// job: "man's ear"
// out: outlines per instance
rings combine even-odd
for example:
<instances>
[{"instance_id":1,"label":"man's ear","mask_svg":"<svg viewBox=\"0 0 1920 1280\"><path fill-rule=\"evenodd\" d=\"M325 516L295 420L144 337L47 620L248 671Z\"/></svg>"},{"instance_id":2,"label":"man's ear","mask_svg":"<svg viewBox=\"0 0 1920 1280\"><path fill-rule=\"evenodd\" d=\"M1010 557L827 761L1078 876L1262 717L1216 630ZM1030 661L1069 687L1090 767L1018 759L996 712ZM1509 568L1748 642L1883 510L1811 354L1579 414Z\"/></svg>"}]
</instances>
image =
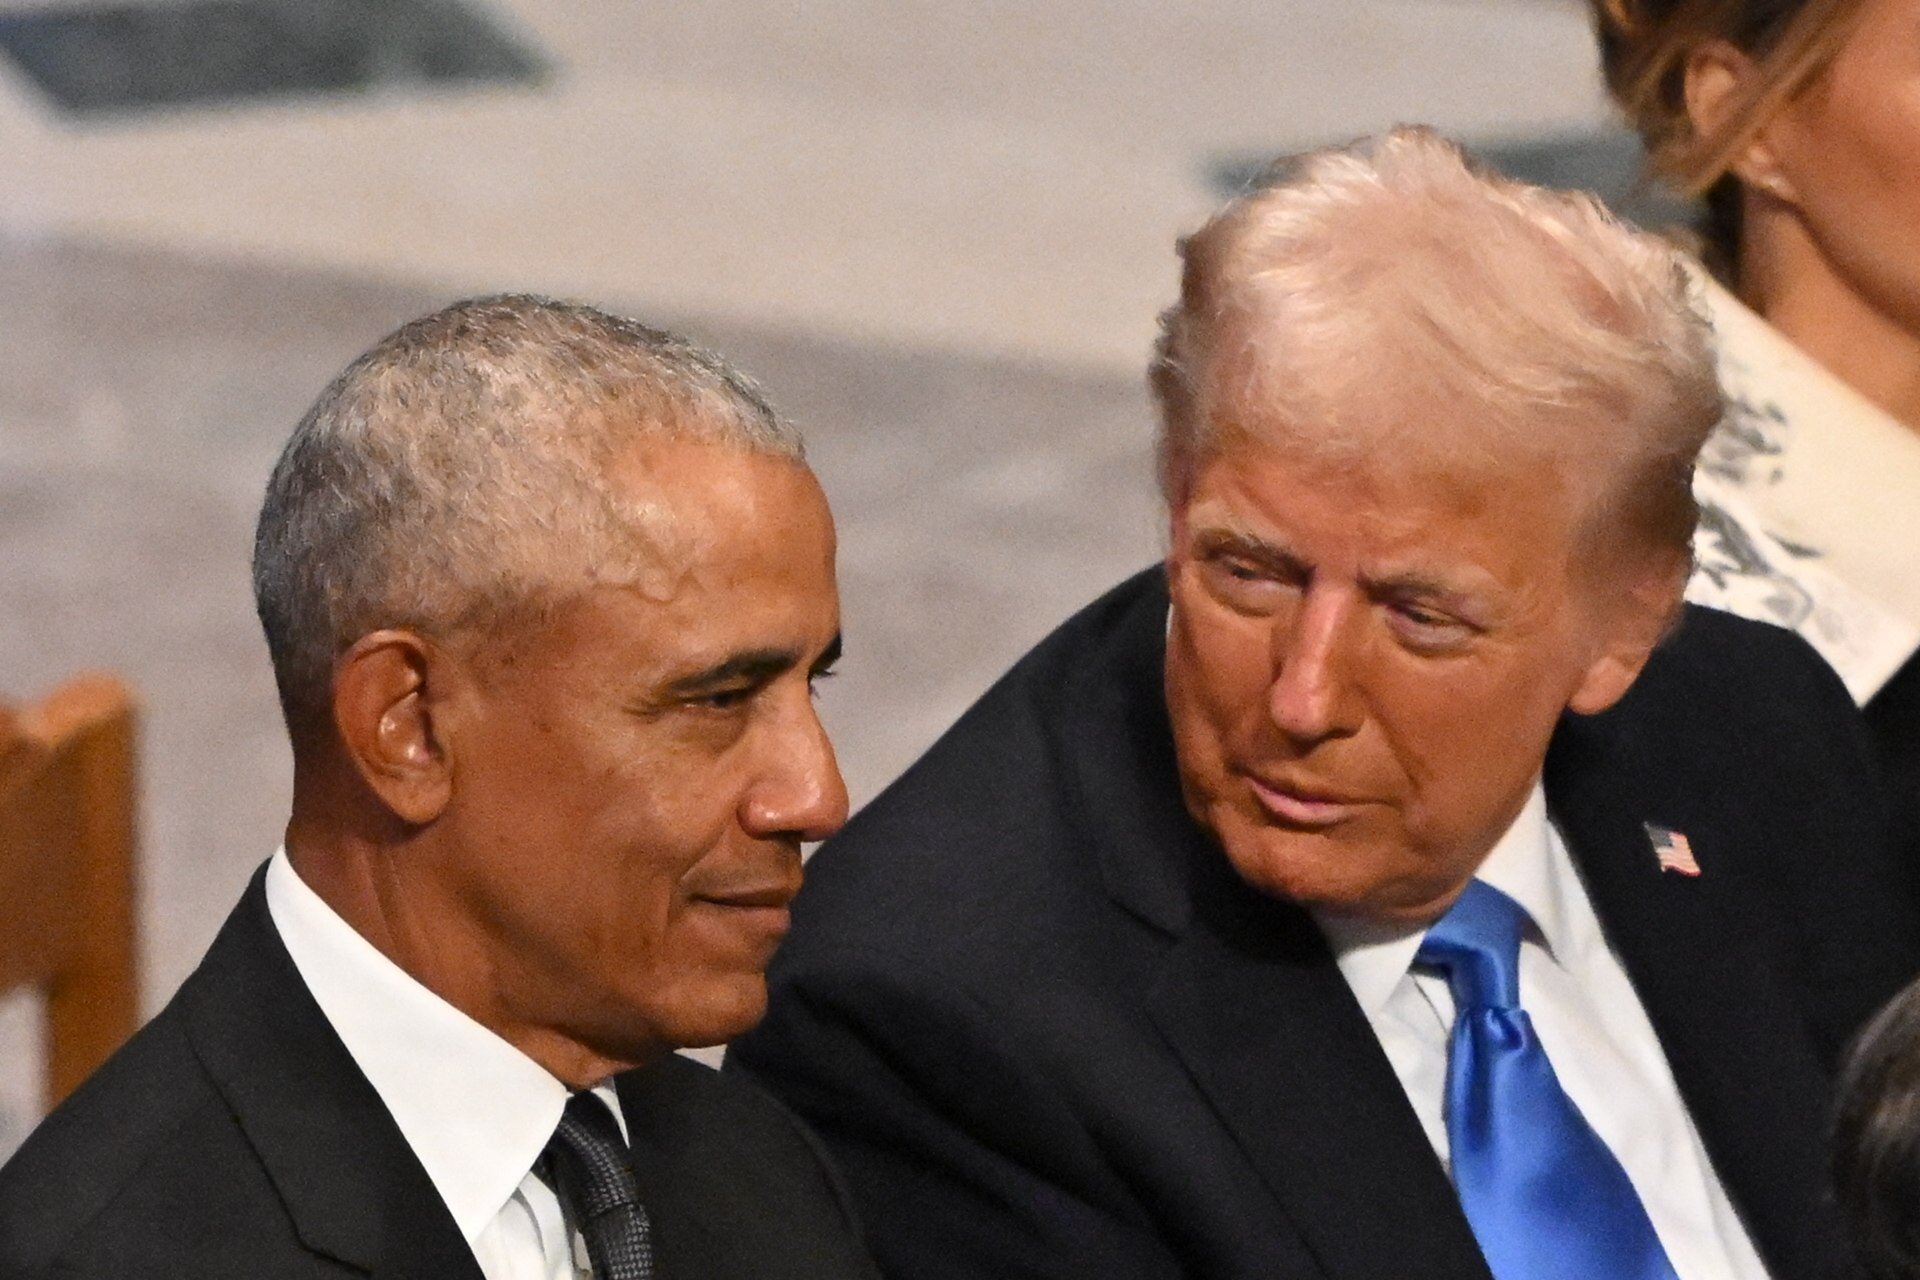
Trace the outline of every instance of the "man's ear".
<instances>
[{"instance_id":1,"label":"man's ear","mask_svg":"<svg viewBox=\"0 0 1920 1280\"><path fill-rule=\"evenodd\" d=\"M1677 621L1684 606L1683 595L1692 567L1690 555L1675 553L1635 570L1624 584L1603 595L1592 624L1597 628L1597 651L1568 702L1569 709L1580 714L1596 714L1616 704L1636 681L1655 648Z\"/></svg>"},{"instance_id":2,"label":"man's ear","mask_svg":"<svg viewBox=\"0 0 1920 1280\"><path fill-rule=\"evenodd\" d=\"M445 675L447 656L411 630L391 629L372 632L354 643L335 663L332 711L343 749L364 782L399 820L416 827L436 820L451 799L451 763L446 741L433 713L434 696Z\"/></svg>"},{"instance_id":3,"label":"man's ear","mask_svg":"<svg viewBox=\"0 0 1920 1280\"><path fill-rule=\"evenodd\" d=\"M1749 55L1723 39L1705 42L1690 54L1685 70L1684 91L1686 110L1696 137L1713 138L1729 123L1736 112L1752 109L1752 88L1757 71ZM1731 158L1728 167L1747 189L1792 204L1798 201L1797 193L1772 143L1770 127L1761 127Z\"/></svg>"}]
</instances>

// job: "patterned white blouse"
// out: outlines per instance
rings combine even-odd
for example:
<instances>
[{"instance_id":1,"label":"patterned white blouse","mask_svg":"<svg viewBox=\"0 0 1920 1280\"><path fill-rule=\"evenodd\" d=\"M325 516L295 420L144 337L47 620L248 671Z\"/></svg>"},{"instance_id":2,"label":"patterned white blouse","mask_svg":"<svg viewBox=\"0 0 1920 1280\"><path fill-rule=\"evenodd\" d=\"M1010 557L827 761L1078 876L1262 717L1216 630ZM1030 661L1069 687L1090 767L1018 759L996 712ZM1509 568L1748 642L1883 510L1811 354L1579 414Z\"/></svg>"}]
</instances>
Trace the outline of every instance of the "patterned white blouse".
<instances>
[{"instance_id":1,"label":"patterned white blouse","mask_svg":"<svg viewBox=\"0 0 1920 1280\"><path fill-rule=\"evenodd\" d=\"M1833 376L1702 271L1693 273L1713 325L1728 413L1701 453L1694 487L1703 514L1695 541L1696 569L1687 591L1688 600L1791 628L1807 639L1839 673L1857 703L1864 705L1920 646L1920 432L1909 429Z\"/></svg>"}]
</instances>

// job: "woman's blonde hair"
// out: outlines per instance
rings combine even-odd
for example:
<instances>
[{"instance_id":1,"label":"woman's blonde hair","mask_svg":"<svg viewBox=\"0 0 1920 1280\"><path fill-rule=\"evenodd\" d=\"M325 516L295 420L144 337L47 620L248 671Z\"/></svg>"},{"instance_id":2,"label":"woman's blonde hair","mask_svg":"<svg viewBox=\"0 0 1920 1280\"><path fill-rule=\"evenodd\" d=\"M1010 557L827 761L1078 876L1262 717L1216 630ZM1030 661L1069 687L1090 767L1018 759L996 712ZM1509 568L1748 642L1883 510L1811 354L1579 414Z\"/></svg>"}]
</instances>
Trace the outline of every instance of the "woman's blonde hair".
<instances>
[{"instance_id":1,"label":"woman's blonde hair","mask_svg":"<svg viewBox=\"0 0 1920 1280\"><path fill-rule=\"evenodd\" d=\"M1735 275L1739 229L1739 186L1729 170L1742 150L1783 104L1805 88L1830 64L1850 32L1863 0L1589 0L1599 45L1603 72L1612 97L1643 140L1652 172L1686 195L1705 197L1708 211L1702 230L1708 264L1725 277ZM1686 105L1686 72L1694 52L1715 41L1724 41L1748 55L1757 72L1728 109L1723 126L1705 134L1695 129Z\"/></svg>"}]
</instances>

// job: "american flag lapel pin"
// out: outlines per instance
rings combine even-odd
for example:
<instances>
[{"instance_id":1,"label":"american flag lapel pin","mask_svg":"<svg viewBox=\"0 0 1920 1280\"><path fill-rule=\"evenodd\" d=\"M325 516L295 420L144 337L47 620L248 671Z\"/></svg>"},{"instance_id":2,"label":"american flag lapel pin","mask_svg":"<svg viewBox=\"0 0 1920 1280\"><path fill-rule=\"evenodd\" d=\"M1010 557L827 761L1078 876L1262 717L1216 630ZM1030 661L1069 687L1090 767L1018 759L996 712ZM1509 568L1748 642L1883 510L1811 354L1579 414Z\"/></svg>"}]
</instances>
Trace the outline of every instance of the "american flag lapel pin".
<instances>
[{"instance_id":1,"label":"american flag lapel pin","mask_svg":"<svg viewBox=\"0 0 1920 1280\"><path fill-rule=\"evenodd\" d=\"M1652 823L1644 823L1644 827L1661 872L1671 872L1690 877L1699 877L1701 870L1685 833Z\"/></svg>"}]
</instances>

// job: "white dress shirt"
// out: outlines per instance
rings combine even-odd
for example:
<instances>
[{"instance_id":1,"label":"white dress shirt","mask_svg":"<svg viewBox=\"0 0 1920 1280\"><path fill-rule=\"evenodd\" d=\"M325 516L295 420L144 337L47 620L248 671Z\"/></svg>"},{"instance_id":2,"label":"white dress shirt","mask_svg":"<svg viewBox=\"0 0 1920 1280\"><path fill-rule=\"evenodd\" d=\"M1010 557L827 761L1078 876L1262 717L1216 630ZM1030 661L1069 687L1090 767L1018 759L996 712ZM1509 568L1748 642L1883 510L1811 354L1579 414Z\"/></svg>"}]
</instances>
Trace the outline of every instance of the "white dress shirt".
<instances>
[{"instance_id":1,"label":"white dress shirt","mask_svg":"<svg viewBox=\"0 0 1920 1280\"><path fill-rule=\"evenodd\" d=\"M1767 1273L1711 1164L1683 1102L1648 1017L1608 943L1562 839L1549 820L1543 788L1537 783L1522 812L1485 860L1477 875L1524 906L1536 925L1521 942L1519 995L1564 1090L1623 1166L1681 1280L1766 1280ZM1319 913L1317 920L1442 1163L1449 1152L1444 1106L1448 1044L1456 1009L1445 977L1411 968L1425 928L1390 927Z\"/></svg>"},{"instance_id":2,"label":"white dress shirt","mask_svg":"<svg viewBox=\"0 0 1920 1280\"><path fill-rule=\"evenodd\" d=\"M299 878L282 848L269 863L265 888L270 915L304 983L385 1106L453 1217L488 1280L575 1280L588 1274L577 1234L568 1232L555 1194L530 1171L558 1126L569 1092L564 1084L511 1045L443 1000L388 959L341 918ZM610 1083L595 1090L626 1129Z\"/></svg>"}]
</instances>

